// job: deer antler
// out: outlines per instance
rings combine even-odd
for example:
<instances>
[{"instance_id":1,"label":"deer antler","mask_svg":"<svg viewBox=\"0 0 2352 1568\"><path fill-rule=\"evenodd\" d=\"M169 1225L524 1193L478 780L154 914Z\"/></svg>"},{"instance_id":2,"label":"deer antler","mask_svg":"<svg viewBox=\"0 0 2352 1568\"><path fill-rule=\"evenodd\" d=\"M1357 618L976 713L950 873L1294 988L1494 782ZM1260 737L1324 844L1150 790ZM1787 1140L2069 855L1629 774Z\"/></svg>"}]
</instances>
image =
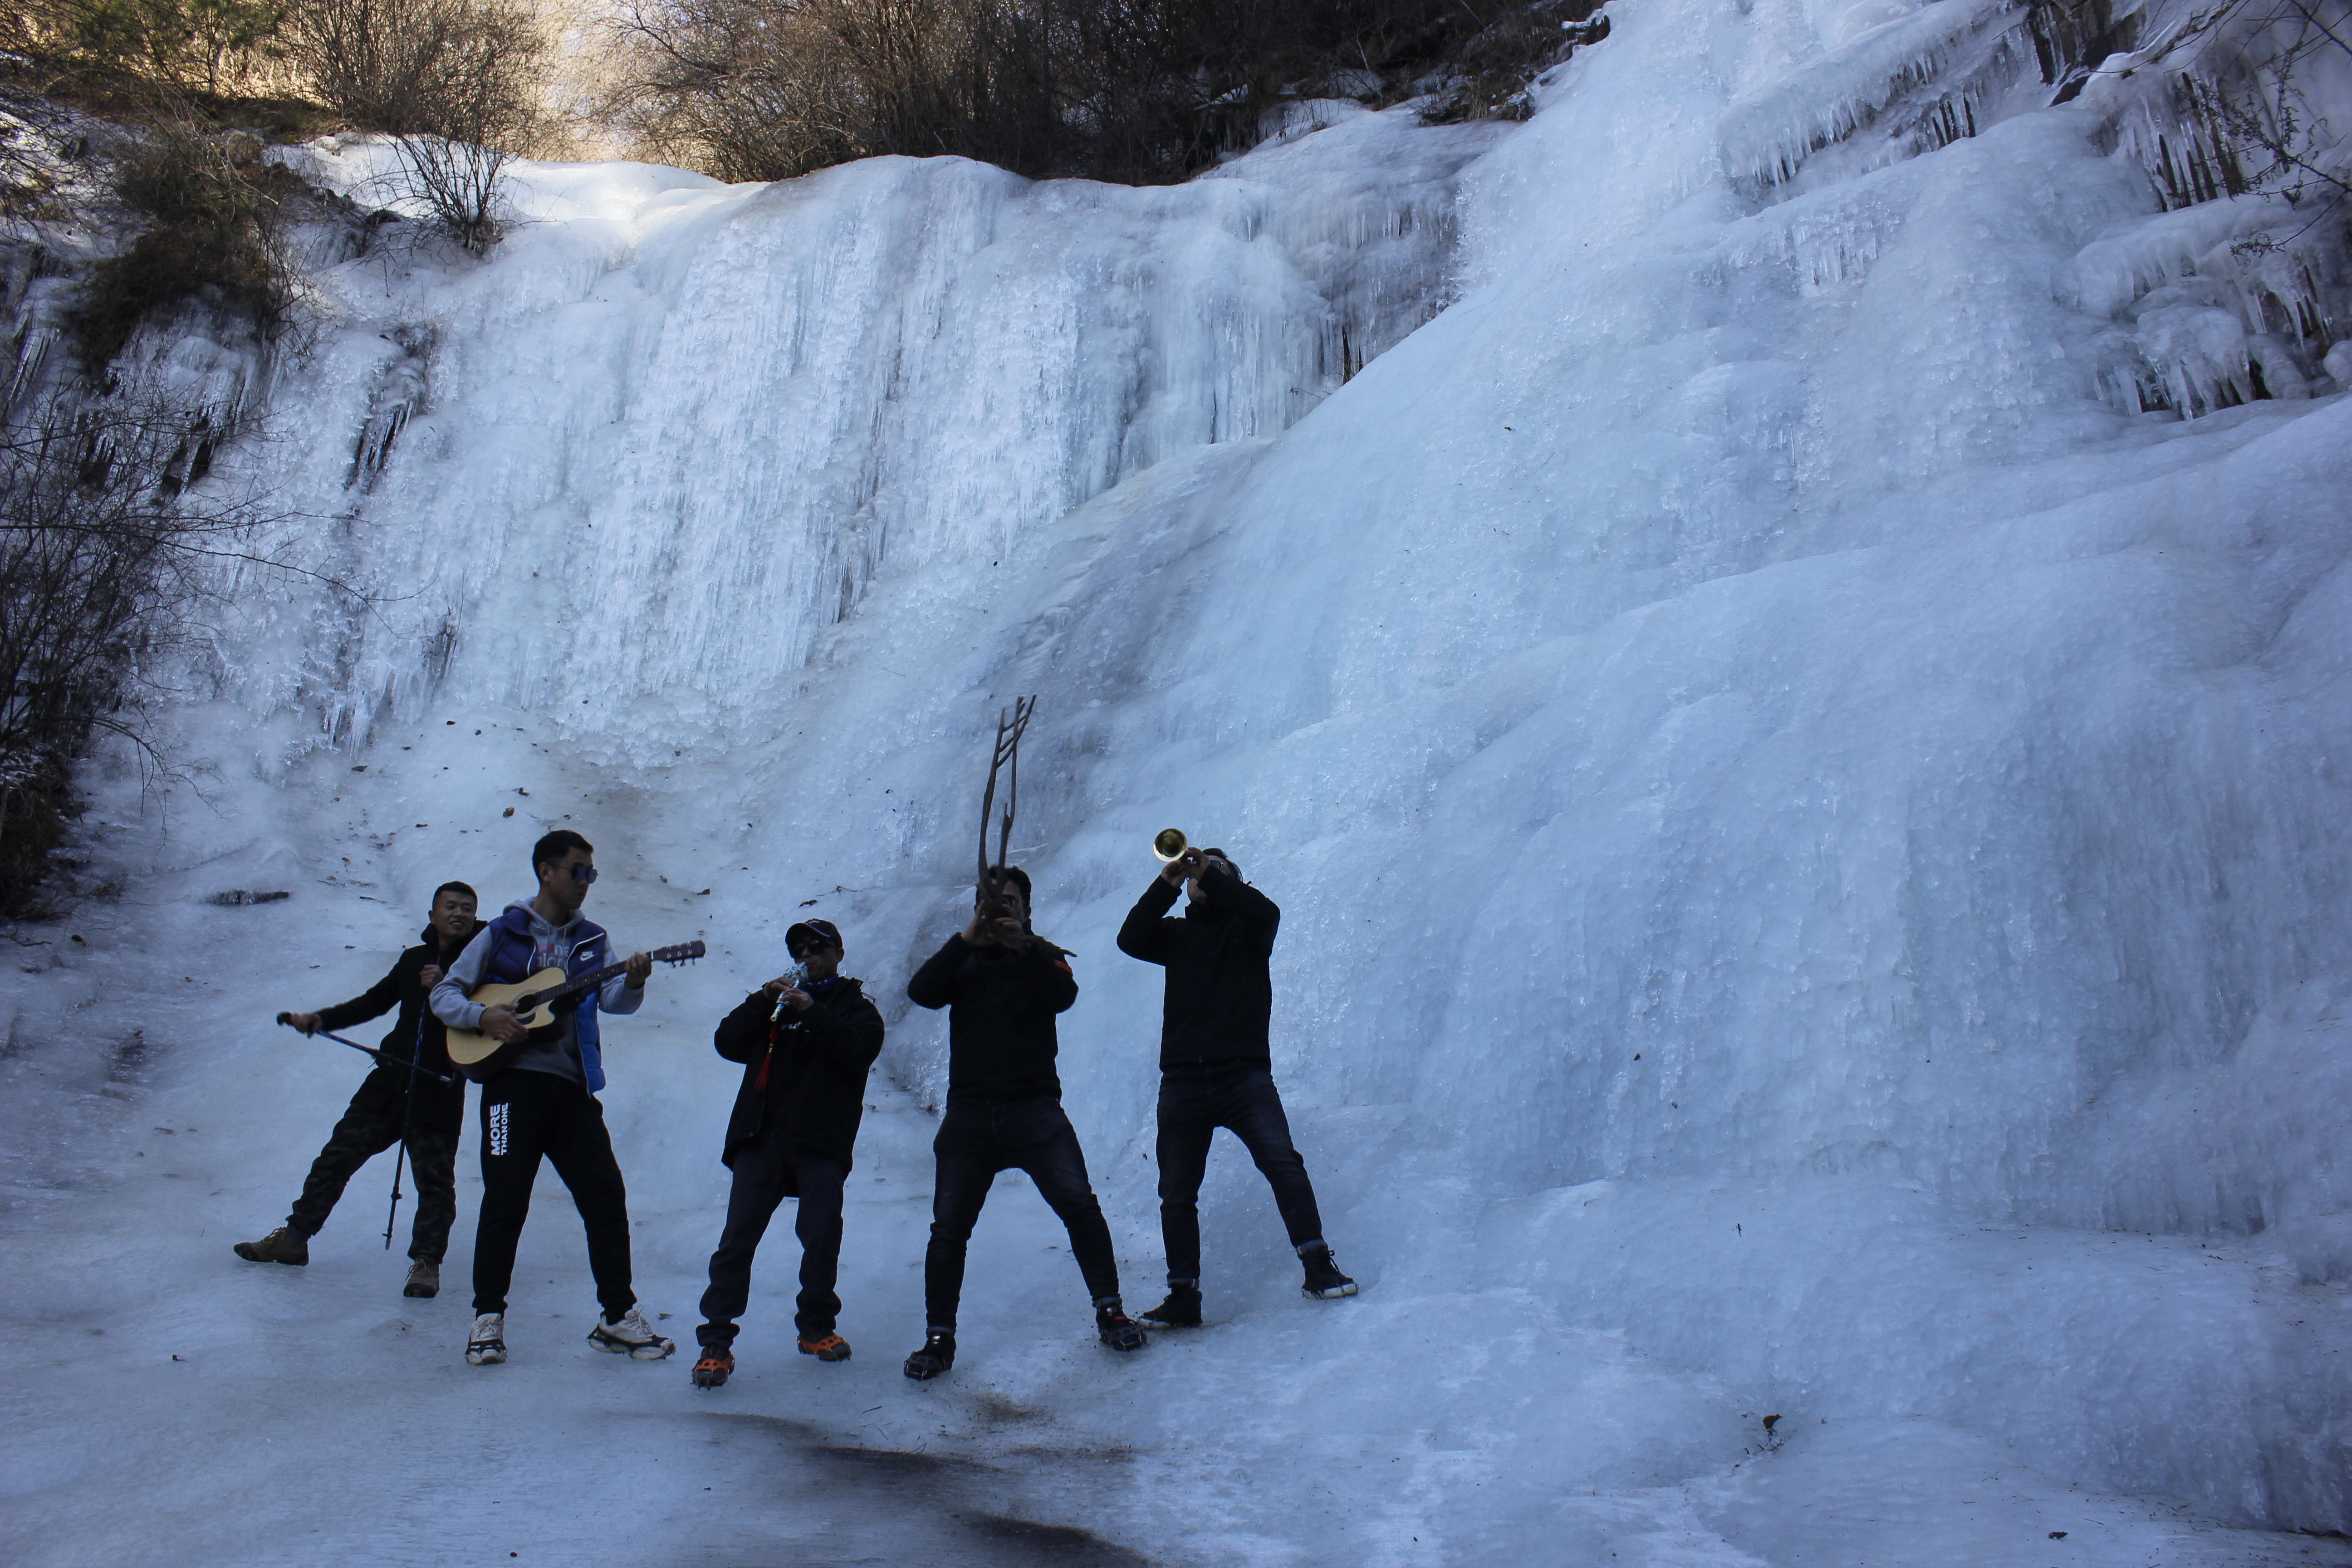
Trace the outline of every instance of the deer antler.
<instances>
[{"instance_id":1,"label":"deer antler","mask_svg":"<svg viewBox=\"0 0 2352 1568\"><path fill-rule=\"evenodd\" d=\"M983 803L979 849L978 883L982 889L993 889L992 866L1003 865L1017 806L1019 743L1034 711L1035 697L1017 699L1011 710L1002 710ZM988 833L999 774L1010 764L1007 802L1000 826L997 857L992 863L988 853Z\"/></svg>"}]
</instances>

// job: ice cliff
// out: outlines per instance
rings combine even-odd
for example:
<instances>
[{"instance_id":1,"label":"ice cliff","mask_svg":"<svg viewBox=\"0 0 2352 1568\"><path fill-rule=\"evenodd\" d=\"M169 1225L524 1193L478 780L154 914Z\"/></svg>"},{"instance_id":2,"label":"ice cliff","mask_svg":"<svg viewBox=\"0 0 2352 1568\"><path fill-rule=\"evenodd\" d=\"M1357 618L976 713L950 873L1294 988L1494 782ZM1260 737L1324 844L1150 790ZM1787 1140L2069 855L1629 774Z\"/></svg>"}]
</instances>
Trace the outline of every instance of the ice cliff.
<instances>
[{"instance_id":1,"label":"ice cliff","mask_svg":"<svg viewBox=\"0 0 2352 1568\"><path fill-rule=\"evenodd\" d=\"M319 1310L227 1259L231 1229L269 1219L347 1085L347 1064L262 1027L271 1010L356 992L446 876L520 897L531 837L570 824L599 845L599 917L641 945L707 933L720 959L664 984L606 1096L661 1306L684 1314L716 1226L726 1073L701 1040L807 906L842 924L855 970L887 997L957 918L996 705L1038 692L1018 837L1046 931L1079 954L1063 1073L1139 1299L1157 1285L1150 1139L1158 982L1109 943L1165 825L1224 846L1283 908L1275 1060L1357 1302L1298 1304L1264 1190L1228 1143L1206 1200L1214 1346L1170 1340L1113 1369L1076 1346L1074 1271L1003 1194L975 1246L968 1384L1118 1463L1034 1505L1176 1562L2056 1563L2246 1562L2296 1549L2213 1526L2352 1530L2352 1163L2344 1152L2352 586L2342 264L2274 195L2168 188L2151 107L2106 16L1983 0L1623 0L1611 38L1545 78L1524 126L1433 128L1345 106L1183 187L1032 184L970 163L884 160L757 188L625 164L530 168L522 226L483 266L393 250L319 261L315 339L264 374L159 339L145 374L212 378L265 412L219 481L264 486L309 576L249 573L168 725L194 783L159 793L102 775L90 843L129 891L11 986L14 1093L45 1120L16 1167L21 1235L79 1226L125 1172L128 1081L192 1126L170 1153L195 1175L58 1261L44 1298L154 1329L158 1310L98 1260L157 1248L169 1279L266 1339ZM924 1113L942 1078L939 1021L895 1012L874 1160L898 1206L852 1210L849 1333L888 1442L922 1428L887 1363L914 1342ZM459 1301L406 1343L351 1306L362 1368L331 1399L451 1362ZM297 154L313 178L362 189L374 152L356 142ZM34 1477L28 1541L97 1538ZM56 1043L140 1034L113 1086ZM627 1400L600 1391L549 1410L623 1432ZM577 1242L549 1210L526 1239L577 1275ZM206 895L268 882L285 904L219 911ZM835 1415L780 1377L775 1407L822 1426ZM990 1454L1012 1417L959 1432Z\"/></svg>"}]
</instances>

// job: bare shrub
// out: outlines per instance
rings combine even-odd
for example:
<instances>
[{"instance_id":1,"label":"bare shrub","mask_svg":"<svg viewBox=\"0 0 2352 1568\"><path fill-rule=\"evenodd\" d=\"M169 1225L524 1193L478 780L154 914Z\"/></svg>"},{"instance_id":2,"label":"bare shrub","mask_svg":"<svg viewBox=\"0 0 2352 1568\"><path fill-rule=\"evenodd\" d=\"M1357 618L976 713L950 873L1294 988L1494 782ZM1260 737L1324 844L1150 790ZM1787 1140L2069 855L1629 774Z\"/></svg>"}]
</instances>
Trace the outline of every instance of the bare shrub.
<instances>
[{"instance_id":1,"label":"bare shrub","mask_svg":"<svg viewBox=\"0 0 2352 1568\"><path fill-rule=\"evenodd\" d=\"M181 90L217 95L229 89L272 56L276 31L286 9L285 0L22 0L9 10L0 34L16 52L86 69L125 76Z\"/></svg>"},{"instance_id":2,"label":"bare shrub","mask_svg":"<svg viewBox=\"0 0 2352 1568\"><path fill-rule=\"evenodd\" d=\"M648 149L732 181L785 177L850 159L884 153L965 153L1018 168L1053 162L1053 144L1066 139L1053 87L1055 58L1023 6L994 0L636 0L620 14L635 68L621 89L621 112Z\"/></svg>"},{"instance_id":3,"label":"bare shrub","mask_svg":"<svg viewBox=\"0 0 2352 1568\"><path fill-rule=\"evenodd\" d=\"M2201 135L2188 139L2200 157L2163 169L2162 189L2168 206L2256 190L2278 193L2318 219L2341 219L2352 188L2352 142L2330 123L2320 100L2352 68L2352 6L2342 0L2237 0L2200 16L2168 52L2179 63L2176 89L2182 115Z\"/></svg>"},{"instance_id":4,"label":"bare shrub","mask_svg":"<svg viewBox=\"0 0 2352 1568\"><path fill-rule=\"evenodd\" d=\"M1286 97L1339 92L1394 101L1444 63L1451 47L1522 5L1474 8L1469 0L625 0L619 21L625 66L609 108L650 153L730 179L778 179L865 155L960 153L1035 176L1076 174L1139 183L1176 181L1254 139L1266 107Z\"/></svg>"},{"instance_id":5,"label":"bare shrub","mask_svg":"<svg viewBox=\"0 0 2352 1568\"><path fill-rule=\"evenodd\" d=\"M1522 120L1531 112L1528 84L1549 66L1566 58L1572 47L1605 39L1611 26L1606 16L1596 16L1600 0L1536 0L1536 4L1505 8L1488 25L1464 39L1454 52L1446 81L1424 112L1425 119L1440 123L1478 119Z\"/></svg>"},{"instance_id":6,"label":"bare shrub","mask_svg":"<svg viewBox=\"0 0 2352 1568\"><path fill-rule=\"evenodd\" d=\"M0 912L23 913L36 900L51 856L73 816L72 765L95 735L111 732L146 749L136 720L140 700L155 680L155 668L184 637L217 558L236 552L237 538L256 521L250 508L194 502L184 489L208 468L215 432L201 417L155 409L77 414L53 403L33 420L0 426Z\"/></svg>"},{"instance_id":7,"label":"bare shrub","mask_svg":"<svg viewBox=\"0 0 2352 1568\"><path fill-rule=\"evenodd\" d=\"M203 298L227 314L244 317L265 338L273 336L284 319L291 286L280 242L279 202L294 182L285 171L264 162L258 142L247 135L211 132L194 121L180 121L152 127L145 147L124 161L114 176L117 194L151 221L127 252L94 263L66 321L86 372L100 375L141 323L192 299Z\"/></svg>"},{"instance_id":8,"label":"bare shrub","mask_svg":"<svg viewBox=\"0 0 2352 1568\"><path fill-rule=\"evenodd\" d=\"M289 57L320 100L359 128L395 136L400 166L391 195L420 205L439 228L472 254L481 255L498 241L504 226L503 178L509 163L533 149L543 132L540 102L549 44L530 9L513 0L308 0L288 17L284 32Z\"/></svg>"}]
</instances>

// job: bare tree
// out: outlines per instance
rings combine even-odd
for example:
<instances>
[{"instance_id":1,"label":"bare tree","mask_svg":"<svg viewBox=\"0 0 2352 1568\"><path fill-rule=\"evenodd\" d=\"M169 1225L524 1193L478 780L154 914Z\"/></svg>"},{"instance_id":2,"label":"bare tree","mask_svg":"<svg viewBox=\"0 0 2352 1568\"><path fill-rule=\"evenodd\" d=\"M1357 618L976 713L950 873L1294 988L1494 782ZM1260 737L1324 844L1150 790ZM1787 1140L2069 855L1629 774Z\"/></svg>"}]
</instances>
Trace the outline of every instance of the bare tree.
<instances>
[{"instance_id":1,"label":"bare tree","mask_svg":"<svg viewBox=\"0 0 2352 1568\"><path fill-rule=\"evenodd\" d=\"M618 20L625 68L608 108L651 151L730 179L777 179L857 157L886 153L971 155L1030 175L1078 174L1145 183L1178 180L1253 137L1264 108L1281 96L1322 90L1334 79L1411 82L1460 37L1490 22L1465 0L625 0Z\"/></svg>"},{"instance_id":2,"label":"bare tree","mask_svg":"<svg viewBox=\"0 0 2352 1568\"><path fill-rule=\"evenodd\" d=\"M95 413L52 403L31 420L0 426L0 910L21 911L35 899L50 857L73 816L71 769L95 734L112 733L147 749L136 721L140 699L154 681L156 666L183 641L216 563L257 520L252 507L194 501L185 489L207 470L217 432L203 417L149 408Z\"/></svg>"},{"instance_id":3,"label":"bare tree","mask_svg":"<svg viewBox=\"0 0 2352 1568\"><path fill-rule=\"evenodd\" d=\"M309 0L290 15L284 32L289 55L321 100L360 127L395 137L400 166L392 195L421 205L439 227L472 254L482 255L498 240L504 226L503 178L510 163L533 149L541 135L541 92L549 45L531 11L518 0Z\"/></svg>"}]
</instances>

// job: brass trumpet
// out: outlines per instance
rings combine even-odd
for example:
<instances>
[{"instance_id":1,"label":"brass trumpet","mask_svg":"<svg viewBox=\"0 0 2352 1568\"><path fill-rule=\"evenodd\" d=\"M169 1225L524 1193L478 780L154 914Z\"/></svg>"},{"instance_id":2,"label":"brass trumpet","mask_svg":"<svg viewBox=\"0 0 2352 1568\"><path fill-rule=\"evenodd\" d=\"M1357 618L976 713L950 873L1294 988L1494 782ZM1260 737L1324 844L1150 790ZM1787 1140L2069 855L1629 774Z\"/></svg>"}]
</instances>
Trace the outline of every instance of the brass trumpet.
<instances>
[{"instance_id":1,"label":"brass trumpet","mask_svg":"<svg viewBox=\"0 0 2352 1568\"><path fill-rule=\"evenodd\" d=\"M1171 827L1160 831L1153 837L1151 847L1155 858L1163 863L1173 863L1185 856L1190 847L1186 835L1181 829Z\"/></svg>"}]
</instances>

